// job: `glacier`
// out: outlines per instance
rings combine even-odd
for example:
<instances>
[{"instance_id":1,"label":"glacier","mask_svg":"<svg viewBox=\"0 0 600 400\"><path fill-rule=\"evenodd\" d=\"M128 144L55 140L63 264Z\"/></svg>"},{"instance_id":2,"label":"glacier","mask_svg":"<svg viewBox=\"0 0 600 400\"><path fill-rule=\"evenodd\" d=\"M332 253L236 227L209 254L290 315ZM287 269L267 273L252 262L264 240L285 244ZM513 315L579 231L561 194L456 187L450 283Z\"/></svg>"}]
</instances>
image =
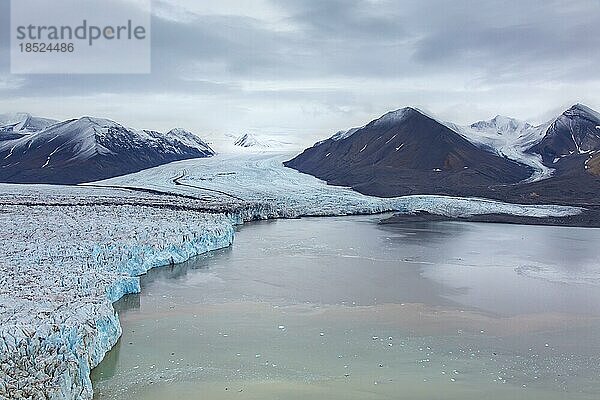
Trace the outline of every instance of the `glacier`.
<instances>
[{"instance_id":1,"label":"glacier","mask_svg":"<svg viewBox=\"0 0 600 400\"><path fill-rule=\"evenodd\" d=\"M531 167L534 173L522 183L529 183L547 179L553 176L554 169L545 166L540 155L527 151L541 141L544 137L548 128L551 124L550 122L537 126L530 125L527 122L499 115L488 121L480 121L468 126L461 126L445 123L452 129L477 146L491 149L499 155Z\"/></svg>"},{"instance_id":2,"label":"glacier","mask_svg":"<svg viewBox=\"0 0 600 400\"><path fill-rule=\"evenodd\" d=\"M33 398L87 400L93 396L89 374L121 336L121 326L112 304L126 294L140 292L139 276L152 268L181 262L205 252L229 246L234 241L234 225L258 219L381 213L389 211L406 212L421 210L452 216L460 216L494 212L536 216L559 216L577 214L582 209L563 206L536 206L509 204L484 199L435 196L413 196L397 198L376 198L363 195L348 188L331 186L311 176L286 168L281 163L292 155L268 153L219 155L211 159L197 159L172 163L133 174L81 186L23 185L0 184L0 220L4 228L0 233L2 257L0 263L0 398L21 399Z\"/></svg>"},{"instance_id":3,"label":"glacier","mask_svg":"<svg viewBox=\"0 0 600 400\"><path fill-rule=\"evenodd\" d=\"M490 213L503 213L538 217L570 215L580 213L581 209L575 207L548 205L519 205L478 198L465 198L430 195L420 195L391 198L380 198L363 195L349 188L327 185L327 183L314 177L283 166L283 162L294 157L294 153L274 153L263 152L250 154L219 154L209 159L198 159L176 162L124 176L93 183L105 187L132 187L174 194L210 198L216 202L238 200L272 205L277 217L327 216L357 214L371 214L391 211L408 212L423 210L454 217Z\"/></svg>"},{"instance_id":4,"label":"glacier","mask_svg":"<svg viewBox=\"0 0 600 400\"><path fill-rule=\"evenodd\" d=\"M196 211L125 205L90 205L32 206L2 203L0 217L7 228L2 234L3 259L0 263L0 398L13 399L45 398L52 399L92 399L90 373L121 336L121 328L112 303L128 293L140 292L139 276L151 268L181 262L199 254L229 246L233 240L233 224L243 219L241 215L212 214Z\"/></svg>"}]
</instances>

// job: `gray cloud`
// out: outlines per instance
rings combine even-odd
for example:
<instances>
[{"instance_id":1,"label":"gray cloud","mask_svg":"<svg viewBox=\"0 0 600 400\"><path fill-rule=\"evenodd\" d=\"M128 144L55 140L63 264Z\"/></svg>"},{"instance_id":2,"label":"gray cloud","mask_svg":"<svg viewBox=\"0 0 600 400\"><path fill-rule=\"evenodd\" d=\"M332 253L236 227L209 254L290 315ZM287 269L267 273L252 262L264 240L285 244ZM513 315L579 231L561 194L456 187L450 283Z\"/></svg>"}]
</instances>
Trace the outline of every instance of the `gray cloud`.
<instances>
[{"instance_id":1,"label":"gray cloud","mask_svg":"<svg viewBox=\"0 0 600 400\"><path fill-rule=\"evenodd\" d=\"M536 79L556 79L567 78L573 72L592 72L600 61L600 53L596 50L600 45L600 26L597 19L600 11L600 4L596 1L563 2L559 1L537 1L517 2L509 5L505 2L476 2L463 0L454 2L451 13L446 16L447 22L424 27L424 36L416 43L415 60L424 65L452 61L456 66L475 65L490 77L500 75L518 80L521 76L530 80L534 71ZM425 13L435 12L431 2L427 2Z\"/></svg>"},{"instance_id":2,"label":"gray cloud","mask_svg":"<svg viewBox=\"0 0 600 400\"><path fill-rule=\"evenodd\" d=\"M242 130L249 125L258 130L301 132L311 137L328 130L354 125L392 108L416 104L459 122L485 118L497 113L511 113L520 118L541 116L545 111L577 101L587 102L593 107L600 107L600 79L596 71L600 61L600 23L600 4L597 0L549 1L399 0L269 0L278 17L267 20L254 13L212 14L186 9L189 4L173 5L175 1L157 0L152 25L152 73L148 75L48 75L13 77L8 72L8 1L0 2L0 109L30 103L40 108L44 98L86 97L87 115L102 111L107 97L126 108L131 122L141 124L148 114L136 110L142 105L126 103L134 96L156 96L164 102L163 109L168 112L183 97L198 104L199 112L180 122L200 130ZM201 110L225 110L209 123ZM53 104L49 100L48 111L52 115ZM236 121L231 121L231 110L235 111Z\"/></svg>"}]
</instances>

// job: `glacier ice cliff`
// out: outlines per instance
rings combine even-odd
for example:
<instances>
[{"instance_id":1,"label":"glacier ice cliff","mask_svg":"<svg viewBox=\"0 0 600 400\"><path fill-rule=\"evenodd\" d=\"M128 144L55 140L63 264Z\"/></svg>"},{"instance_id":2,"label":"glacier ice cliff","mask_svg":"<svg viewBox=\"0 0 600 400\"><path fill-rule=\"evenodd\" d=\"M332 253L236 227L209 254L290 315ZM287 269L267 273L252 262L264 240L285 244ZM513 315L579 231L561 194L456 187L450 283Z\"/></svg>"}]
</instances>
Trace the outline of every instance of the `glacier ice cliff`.
<instances>
[{"instance_id":1,"label":"glacier ice cliff","mask_svg":"<svg viewBox=\"0 0 600 400\"><path fill-rule=\"evenodd\" d=\"M1 207L0 219L8 229L2 233L2 250L4 257L0 264L0 399L92 399L90 373L121 336L121 328L112 303L128 293L140 292L139 276L152 268L180 262L209 251L229 246L233 240L234 231L233 224L244 219L239 215L211 214L195 211L107 204L95 206L36 206L6 205Z\"/></svg>"}]
</instances>

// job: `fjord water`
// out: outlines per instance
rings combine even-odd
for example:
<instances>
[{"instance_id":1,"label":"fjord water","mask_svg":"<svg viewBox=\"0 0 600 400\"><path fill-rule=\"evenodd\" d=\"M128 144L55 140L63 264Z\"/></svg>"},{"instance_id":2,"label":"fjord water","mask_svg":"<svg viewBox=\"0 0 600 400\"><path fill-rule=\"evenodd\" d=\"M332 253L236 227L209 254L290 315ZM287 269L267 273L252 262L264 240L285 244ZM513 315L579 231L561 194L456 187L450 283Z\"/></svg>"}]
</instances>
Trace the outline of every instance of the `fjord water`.
<instances>
[{"instance_id":1,"label":"fjord water","mask_svg":"<svg viewBox=\"0 0 600 400\"><path fill-rule=\"evenodd\" d=\"M378 225L379 216L334 218L313 218L252 223L239 229L233 247L196 258L184 264L152 270L142 280L142 294L124 297L117 305L123 328L123 338L92 373L96 399L359 399L597 399L600 395L600 256L600 230L590 229L445 222Z\"/></svg>"}]
</instances>

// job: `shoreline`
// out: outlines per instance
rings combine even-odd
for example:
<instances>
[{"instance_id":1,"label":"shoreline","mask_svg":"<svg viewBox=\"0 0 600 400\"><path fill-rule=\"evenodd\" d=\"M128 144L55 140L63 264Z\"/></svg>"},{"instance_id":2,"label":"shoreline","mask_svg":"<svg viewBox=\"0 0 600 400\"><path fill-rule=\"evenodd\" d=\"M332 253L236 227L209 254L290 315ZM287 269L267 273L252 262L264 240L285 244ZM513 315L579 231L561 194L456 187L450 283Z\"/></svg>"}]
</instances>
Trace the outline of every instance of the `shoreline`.
<instances>
[{"instance_id":1,"label":"shoreline","mask_svg":"<svg viewBox=\"0 0 600 400\"><path fill-rule=\"evenodd\" d=\"M107 320L114 323L113 330L117 334L100 341L106 344L101 350L101 354L99 358L93 357L86 375L86 385L88 380L92 395L93 397L93 389L90 375L92 370L100 364L108 352L113 348L120 338L122 334L122 328L118 313L114 308L114 304L125 296L132 294L141 293L140 278L149 271L155 268L161 268L174 264L171 260L169 262L157 265L153 265L144 270L136 270L131 274L131 278L126 278L121 281L116 282L107 289L107 298L110 303L110 308L113 314L109 316L103 316L100 321ZM215 236L211 238L213 243L205 247L201 245L198 252L194 253L187 253L187 258L176 261L177 264L185 262L195 257L214 251L230 247L233 243L235 235L233 228L237 224L232 221L232 230L228 232L220 238ZM210 235L202 234L197 244L202 243ZM173 260L172 254L170 259ZM135 282L131 285L131 281Z\"/></svg>"},{"instance_id":2,"label":"shoreline","mask_svg":"<svg viewBox=\"0 0 600 400\"><path fill-rule=\"evenodd\" d=\"M543 217L527 216L499 213L491 213L466 216L449 216L433 213L426 211L418 211L406 214L400 213L396 213L392 216L381 221L380 224L396 224L406 222L415 223L438 222L459 222L482 223L492 223L518 225L543 226L571 227L580 228L600 228L600 210L596 209L585 209L582 213L574 215L562 216L549 216Z\"/></svg>"}]
</instances>

